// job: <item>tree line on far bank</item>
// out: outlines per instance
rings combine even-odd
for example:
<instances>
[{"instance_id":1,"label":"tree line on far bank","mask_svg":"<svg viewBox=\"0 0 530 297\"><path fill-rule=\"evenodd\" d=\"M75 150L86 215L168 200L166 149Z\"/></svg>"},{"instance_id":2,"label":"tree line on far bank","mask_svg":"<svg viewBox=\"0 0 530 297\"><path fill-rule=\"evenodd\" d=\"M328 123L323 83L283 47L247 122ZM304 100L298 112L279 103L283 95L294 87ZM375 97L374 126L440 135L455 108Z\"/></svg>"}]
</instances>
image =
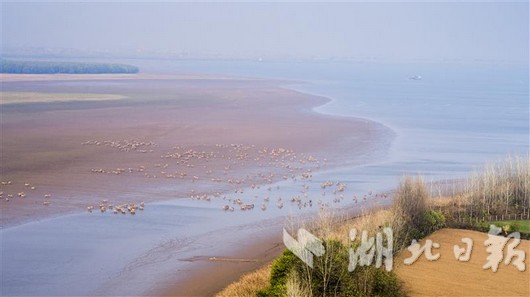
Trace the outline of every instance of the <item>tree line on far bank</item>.
<instances>
[{"instance_id":1,"label":"tree line on far bank","mask_svg":"<svg viewBox=\"0 0 530 297\"><path fill-rule=\"evenodd\" d=\"M91 63L69 62L34 61L26 61L6 60L2 59L0 65L0 73L27 74L57 74L61 73L66 74L96 74L119 73L139 73L139 68L131 65L110 63Z\"/></svg>"}]
</instances>

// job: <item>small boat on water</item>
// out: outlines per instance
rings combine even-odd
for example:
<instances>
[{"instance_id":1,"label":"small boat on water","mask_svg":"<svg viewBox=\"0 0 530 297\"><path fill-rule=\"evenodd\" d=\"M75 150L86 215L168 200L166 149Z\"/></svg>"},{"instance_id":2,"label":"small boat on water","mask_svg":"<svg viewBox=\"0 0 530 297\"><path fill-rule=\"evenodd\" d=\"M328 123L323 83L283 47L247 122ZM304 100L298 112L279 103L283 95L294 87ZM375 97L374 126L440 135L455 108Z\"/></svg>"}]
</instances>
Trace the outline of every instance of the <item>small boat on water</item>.
<instances>
[{"instance_id":1,"label":"small boat on water","mask_svg":"<svg viewBox=\"0 0 530 297\"><path fill-rule=\"evenodd\" d=\"M414 75L414 76L409 77L409 79L414 80L422 80L422 76L418 75Z\"/></svg>"}]
</instances>

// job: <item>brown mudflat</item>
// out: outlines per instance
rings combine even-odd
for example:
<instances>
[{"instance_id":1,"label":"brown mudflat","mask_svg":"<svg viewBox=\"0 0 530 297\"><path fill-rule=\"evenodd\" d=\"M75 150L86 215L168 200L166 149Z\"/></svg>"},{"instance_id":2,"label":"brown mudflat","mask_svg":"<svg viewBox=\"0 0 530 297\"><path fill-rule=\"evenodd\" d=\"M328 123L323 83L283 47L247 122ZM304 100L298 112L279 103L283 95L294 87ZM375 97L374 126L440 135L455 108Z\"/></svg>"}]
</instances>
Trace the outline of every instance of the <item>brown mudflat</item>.
<instances>
[{"instance_id":1,"label":"brown mudflat","mask_svg":"<svg viewBox=\"0 0 530 297\"><path fill-rule=\"evenodd\" d=\"M226 192L254 184L268 183L299 172L283 167L286 161L297 162L314 158L313 167L343 163L351 157L370 153L379 139L384 137L381 126L369 121L320 115L311 111L312 107L325 103L328 99L309 95L282 88L280 82L260 80L156 75L88 76L79 77L35 75L26 78L19 76L3 77L3 92L18 92L22 94L86 94L118 97L124 99L101 101L80 101L74 96L70 102L5 104L0 108L2 132L0 166L3 182L12 184L0 184L3 199L11 195L9 201L0 200L1 217L0 226L6 226L69 212L82 211L106 199L116 204L145 202ZM277 153L280 148L289 150L288 153ZM23 191L24 198L17 197Z\"/></svg>"}]
</instances>

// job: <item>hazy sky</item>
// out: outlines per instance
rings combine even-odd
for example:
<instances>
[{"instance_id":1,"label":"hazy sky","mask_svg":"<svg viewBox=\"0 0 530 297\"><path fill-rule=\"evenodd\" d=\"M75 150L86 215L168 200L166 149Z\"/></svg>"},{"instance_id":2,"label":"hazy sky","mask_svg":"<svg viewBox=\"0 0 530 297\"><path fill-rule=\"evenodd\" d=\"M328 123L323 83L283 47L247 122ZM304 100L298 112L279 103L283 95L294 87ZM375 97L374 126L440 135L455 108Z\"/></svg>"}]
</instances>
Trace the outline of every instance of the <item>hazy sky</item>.
<instances>
[{"instance_id":1,"label":"hazy sky","mask_svg":"<svg viewBox=\"0 0 530 297\"><path fill-rule=\"evenodd\" d=\"M67 48L119 52L145 51L150 52L160 51L202 53L215 53L226 56L306 57L374 57L386 59L474 59L528 61L529 31L529 6L527 1L516 3L495 2L485 3L367 3L158 3L136 2L100 3L23 3L2 1L2 48L17 47L34 47Z\"/></svg>"}]
</instances>

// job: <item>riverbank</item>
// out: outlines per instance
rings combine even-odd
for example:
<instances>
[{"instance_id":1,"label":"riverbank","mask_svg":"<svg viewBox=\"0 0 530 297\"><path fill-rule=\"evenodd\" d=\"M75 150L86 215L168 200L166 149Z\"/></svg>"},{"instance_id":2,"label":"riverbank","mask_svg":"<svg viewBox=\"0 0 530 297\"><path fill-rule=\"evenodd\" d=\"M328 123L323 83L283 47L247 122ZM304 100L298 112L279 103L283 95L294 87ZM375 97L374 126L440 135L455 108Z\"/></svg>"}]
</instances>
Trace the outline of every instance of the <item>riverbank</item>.
<instances>
[{"instance_id":1,"label":"riverbank","mask_svg":"<svg viewBox=\"0 0 530 297\"><path fill-rule=\"evenodd\" d=\"M306 266L289 252L276 259L271 266L263 266L257 271L248 274L238 281L231 284L216 296L255 296L259 291L262 296L277 295L308 296L312 294L322 295L321 290L356 290L369 295L382 293L391 295L418 296L446 295L451 296L528 296L529 277L524 261L529 242L518 238L529 239L525 228L528 224L529 208L528 194L530 171L530 159L526 155L507 158L504 162L487 165L482 172L475 172L466 179L454 184L452 193L441 197L428 191L428 187L422 178L404 178L395 192L392 204L379 210L374 210L359 218L345 221L341 216L334 213L323 216L313 224L302 224L292 230L296 231L301 225L323 241L326 248L325 255L315 258L317 265L311 270L300 269L299 265ZM382 226L388 226L392 233L393 262L394 271L385 278L381 276L384 268L379 268L379 274L364 270L352 272L346 269L352 260L347 247L365 244L358 237L350 238L351 230L366 230L370 236L381 233ZM506 261L497 268L497 261L493 258L495 241L501 242L498 263L504 256ZM425 247L425 258L419 253L415 253L415 239L419 244L416 248ZM467 245L461 252L470 252L465 256L457 255L458 249L463 242ZM321 286L331 279L335 280L333 287ZM502 217L518 219L510 222L502 221ZM360 282L356 277L368 277L373 276ZM327 269L331 264L334 268L330 275ZM510 260L512 248L515 257ZM417 254L421 258L416 262ZM335 247L328 251L329 246Z\"/></svg>"}]
</instances>

